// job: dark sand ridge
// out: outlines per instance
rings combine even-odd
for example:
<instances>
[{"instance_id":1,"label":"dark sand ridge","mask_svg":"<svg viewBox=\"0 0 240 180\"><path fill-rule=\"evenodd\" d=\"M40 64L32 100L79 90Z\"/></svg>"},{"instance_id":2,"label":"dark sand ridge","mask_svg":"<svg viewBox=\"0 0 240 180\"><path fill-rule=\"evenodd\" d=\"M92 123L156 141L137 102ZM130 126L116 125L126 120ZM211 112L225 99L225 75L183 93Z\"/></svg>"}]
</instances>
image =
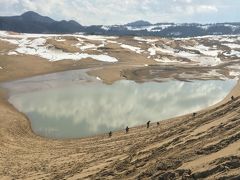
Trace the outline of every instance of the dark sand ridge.
<instances>
[{"instance_id":1,"label":"dark sand ridge","mask_svg":"<svg viewBox=\"0 0 240 180\"><path fill-rule=\"evenodd\" d=\"M152 124L148 130L145 126L131 128L128 134L123 131L114 132L112 138L105 135L73 140L51 140L37 136L32 132L29 122L24 114L20 113L7 102L7 92L0 90L0 178L41 179L60 179L67 178L71 179L86 178L127 179L157 177L169 178L174 176L178 179L185 178L202 178L215 179L221 177L239 177L240 167L240 136L239 132L240 126L240 93L239 82L229 95L220 103L214 106L198 112L194 119L191 114L180 117L160 122L160 125ZM1 56L0 60L4 58L9 58L6 65L18 71L12 70L8 72L1 73L1 80L2 82L35 75L71 69L99 66L104 64L94 61L89 65L80 62L73 66L72 62L66 61L58 62L53 64L33 56L23 57L26 61L20 63L14 58ZM111 74L111 66L108 65L109 73L102 72L108 76ZM229 100L232 94L236 97L234 101Z\"/></svg>"}]
</instances>

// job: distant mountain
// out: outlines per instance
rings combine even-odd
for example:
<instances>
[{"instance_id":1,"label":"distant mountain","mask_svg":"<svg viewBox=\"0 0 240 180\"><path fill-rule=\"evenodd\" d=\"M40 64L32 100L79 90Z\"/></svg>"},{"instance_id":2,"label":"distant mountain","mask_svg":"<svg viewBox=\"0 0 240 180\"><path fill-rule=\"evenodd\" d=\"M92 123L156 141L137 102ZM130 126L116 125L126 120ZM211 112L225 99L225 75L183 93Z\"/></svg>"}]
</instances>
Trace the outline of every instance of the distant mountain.
<instances>
[{"instance_id":1,"label":"distant mountain","mask_svg":"<svg viewBox=\"0 0 240 180\"><path fill-rule=\"evenodd\" d=\"M147 21L139 20L140 21L136 21L131 23L129 23L124 26L138 27L144 26L148 26L153 25L151 23Z\"/></svg>"},{"instance_id":2,"label":"distant mountain","mask_svg":"<svg viewBox=\"0 0 240 180\"><path fill-rule=\"evenodd\" d=\"M19 32L28 33L73 33L78 32L84 29L84 27L74 21L56 21L48 17L39 15L40 14L30 11L25 13L20 16L4 17L0 17L0 29L3 30Z\"/></svg>"},{"instance_id":3,"label":"distant mountain","mask_svg":"<svg viewBox=\"0 0 240 180\"><path fill-rule=\"evenodd\" d=\"M118 25L110 26L104 26L100 27L104 30L104 34L109 35L128 35L147 36L151 36L172 37L192 37L196 36L213 35L229 35L240 34L240 23L223 23L209 24L187 23L178 24L174 23L159 23L147 25L143 23L144 24L138 23L142 25L140 25L133 23L128 23L130 24L116 26Z\"/></svg>"},{"instance_id":4,"label":"distant mountain","mask_svg":"<svg viewBox=\"0 0 240 180\"><path fill-rule=\"evenodd\" d=\"M25 13L18 17L25 21L31 22L35 22L34 21L36 22L43 23L51 23L55 22L54 20L46 16L42 16L37 13L36 13L32 11L29 11Z\"/></svg>"},{"instance_id":5,"label":"distant mountain","mask_svg":"<svg viewBox=\"0 0 240 180\"><path fill-rule=\"evenodd\" d=\"M132 36L150 36L173 37L188 37L210 35L229 35L240 34L240 23L222 23L210 24L188 23L177 24L175 23L161 23L151 24L150 22L141 20L130 23L123 25L101 26L103 25L83 26L73 20L67 21L56 21L48 17L39 15L40 14L30 11L19 16L5 17L0 17L0 30L12 31L26 33L72 33L81 32L86 34L105 35L112 35L121 36L125 35Z\"/></svg>"}]
</instances>

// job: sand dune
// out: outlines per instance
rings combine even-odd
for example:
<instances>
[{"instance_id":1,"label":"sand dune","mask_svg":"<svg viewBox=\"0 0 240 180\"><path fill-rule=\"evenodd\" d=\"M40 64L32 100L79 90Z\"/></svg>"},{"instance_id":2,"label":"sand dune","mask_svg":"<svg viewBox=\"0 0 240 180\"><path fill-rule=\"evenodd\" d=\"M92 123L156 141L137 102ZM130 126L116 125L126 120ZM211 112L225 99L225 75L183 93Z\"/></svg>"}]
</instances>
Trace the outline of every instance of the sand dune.
<instances>
[{"instance_id":1,"label":"sand dune","mask_svg":"<svg viewBox=\"0 0 240 180\"><path fill-rule=\"evenodd\" d=\"M240 83L234 89L221 103L196 113L198 114L193 118L192 114L160 122L159 126L152 124L148 130L145 125L129 129L128 135L123 131L114 132L110 139L107 134L81 139L63 140L51 140L37 136L32 132L28 118L9 104L7 100L7 92L0 88L0 179L82 179L86 178L93 179L196 179L204 178L209 179L240 179L240 90ZM116 55L119 60L117 64L110 64L89 59L77 62L67 61L49 62L39 57L27 55L18 57L5 55L16 46L9 44L3 44L1 48L4 54L0 58L0 64L3 68L0 72L0 81L4 82L34 75L66 70L92 67L102 67L102 69L90 72L90 74L97 76L107 83L127 77L137 80L130 72L138 72L140 77L150 79L153 77L144 75L148 68L155 68L156 62L134 52L128 52L112 45L110 55ZM228 77L227 68L229 64L216 67L221 75ZM190 66L196 71L195 75L201 74L205 70ZM179 68L179 72L186 72L186 66L173 66ZM127 45L127 37L117 41L124 41ZM166 70L165 76L170 77ZM136 46L131 40L131 46ZM207 41L205 38L198 41ZM147 68L144 64L150 64ZM233 94L235 99L231 100ZM214 67L209 67L210 71Z\"/></svg>"}]
</instances>

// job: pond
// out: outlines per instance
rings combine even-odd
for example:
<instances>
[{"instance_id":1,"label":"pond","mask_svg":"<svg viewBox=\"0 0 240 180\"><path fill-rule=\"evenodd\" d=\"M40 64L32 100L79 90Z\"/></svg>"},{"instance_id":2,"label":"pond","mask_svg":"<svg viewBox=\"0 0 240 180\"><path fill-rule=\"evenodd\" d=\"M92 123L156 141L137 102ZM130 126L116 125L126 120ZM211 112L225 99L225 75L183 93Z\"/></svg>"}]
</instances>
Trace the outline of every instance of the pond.
<instances>
[{"instance_id":1,"label":"pond","mask_svg":"<svg viewBox=\"0 0 240 180\"><path fill-rule=\"evenodd\" d=\"M215 80L186 82L180 81L171 81L159 83L155 82L147 82L140 84L133 81L122 80L118 81L111 85L107 85L96 79L87 75L84 70L77 70L65 72L57 73L29 78L3 84L2 86L9 89L10 93L9 101L20 111L24 113L29 117L33 131L39 135L51 138L76 138L90 136L105 133L111 131L124 129L127 126L131 127L144 124L149 120L154 122L189 113L199 110L212 105L222 100L236 84L236 80L227 80L223 81Z\"/></svg>"}]
</instances>

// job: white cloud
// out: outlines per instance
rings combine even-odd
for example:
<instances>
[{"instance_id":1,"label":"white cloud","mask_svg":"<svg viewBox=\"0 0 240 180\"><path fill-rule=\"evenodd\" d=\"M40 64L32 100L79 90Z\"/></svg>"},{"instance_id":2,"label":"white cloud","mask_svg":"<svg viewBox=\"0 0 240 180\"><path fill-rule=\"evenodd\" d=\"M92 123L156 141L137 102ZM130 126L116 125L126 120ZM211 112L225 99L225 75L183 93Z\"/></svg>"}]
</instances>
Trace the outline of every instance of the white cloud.
<instances>
[{"instance_id":1,"label":"white cloud","mask_svg":"<svg viewBox=\"0 0 240 180\"><path fill-rule=\"evenodd\" d=\"M191 0L173 0L173 2L177 2L186 3L191 3L193 1Z\"/></svg>"},{"instance_id":2,"label":"white cloud","mask_svg":"<svg viewBox=\"0 0 240 180\"><path fill-rule=\"evenodd\" d=\"M188 5L184 6L177 6L173 8L173 14L174 12L174 11L181 14L180 15L180 16L189 15L205 13L211 13L218 12L218 10L216 6L208 5Z\"/></svg>"},{"instance_id":3,"label":"white cloud","mask_svg":"<svg viewBox=\"0 0 240 180\"><path fill-rule=\"evenodd\" d=\"M196 7L196 11L199 13L204 13L207 12L205 13L212 12L217 12L218 10L218 8L216 6L212 5L200 5Z\"/></svg>"}]
</instances>

